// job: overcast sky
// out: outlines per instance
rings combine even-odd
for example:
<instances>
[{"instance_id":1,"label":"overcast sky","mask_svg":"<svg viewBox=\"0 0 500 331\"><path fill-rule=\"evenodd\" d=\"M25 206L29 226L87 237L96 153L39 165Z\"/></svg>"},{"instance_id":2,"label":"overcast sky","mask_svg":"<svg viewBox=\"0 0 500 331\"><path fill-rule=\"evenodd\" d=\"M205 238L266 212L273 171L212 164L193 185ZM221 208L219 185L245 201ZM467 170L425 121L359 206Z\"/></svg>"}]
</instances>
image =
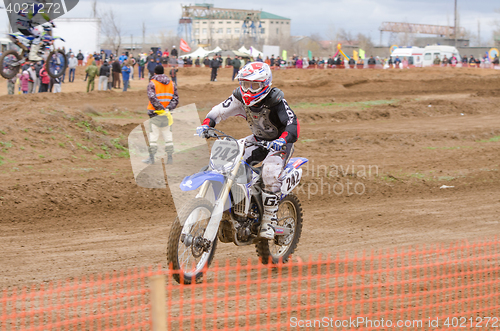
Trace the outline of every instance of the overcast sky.
<instances>
[{"instance_id":1,"label":"overcast sky","mask_svg":"<svg viewBox=\"0 0 500 331\"><path fill-rule=\"evenodd\" d=\"M286 5L280 1L256 0L244 3L226 0L209 1L195 0L192 4L199 2L209 2L220 8L234 8L262 10L292 19L291 26L292 35L309 35L317 32L325 39L331 39L332 32L341 28L356 33L360 32L371 36L375 43L379 42L380 34L378 28L383 21L418 23L424 24L453 25L454 15L454 0L317 0L313 1L295 0L288 0ZM146 23L147 33L171 30L177 32L178 21L181 14L181 4L187 5L191 3L168 0L98 0L98 8L104 11L112 7L120 20L125 35L142 36L142 21ZM479 20L481 24L481 38L484 43L491 44L492 34L495 19L500 20L500 14L494 12L494 8L500 8L500 0L490 0L470 1L458 0L461 26L477 34ZM80 0L77 6L64 17L90 17L91 11L91 0ZM8 25L5 12L1 15L0 25L3 29Z\"/></svg>"}]
</instances>

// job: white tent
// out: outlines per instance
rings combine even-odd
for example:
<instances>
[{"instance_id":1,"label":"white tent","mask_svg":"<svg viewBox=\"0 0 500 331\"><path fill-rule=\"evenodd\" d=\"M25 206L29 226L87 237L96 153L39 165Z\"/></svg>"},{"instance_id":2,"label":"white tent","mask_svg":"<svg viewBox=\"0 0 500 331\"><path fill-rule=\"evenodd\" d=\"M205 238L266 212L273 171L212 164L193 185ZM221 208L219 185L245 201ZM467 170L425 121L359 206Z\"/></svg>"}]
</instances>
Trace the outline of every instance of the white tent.
<instances>
[{"instance_id":1,"label":"white tent","mask_svg":"<svg viewBox=\"0 0 500 331\"><path fill-rule=\"evenodd\" d=\"M206 56L212 52L206 50L201 47L198 48L198 49L191 53L179 56L179 58L186 58L190 56L191 56L192 59L196 59L199 55L200 58L202 58Z\"/></svg>"},{"instance_id":2,"label":"white tent","mask_svg":"<svg viewBox=\"0 0 500 331\"><path fill-rule=\"evenodd\" d=\"M264 54L252 46L251 46L248 52L253 58L257 58L259 55L262 59L263 58Z\"/></svg>"},{"instance_id":3,"label":"white tent","mask_svg":"<svg viewBox=\"0 0 500 331\"><path fill-rule=\"evenodd\" d=\"M255 59L260 55L261 57L262 58L264 54L256 49L252 46L249 48L251 49L247 49L243 46L238 49L239 52L245 53L249 55Z\"/></svg>"},{"instance_id":4,"label":"white tent","mask_svg":"<svg viewBox=\"0 0 500 331\"><path fill-rule=\"evenodd\" d=\"M244 47L246 46L243 46L239 48L238 51L243 53L250 54L249 50Z\"/></svg>"},{"instance_id":5,"label":"white tent","mask_svg":"<svg viewBox=\"0 0 500 331\"><path fill-rule=\"evenodd\" d=\"M223 50L218 46L211 51L209 51L209 54L217 53Z\"/></svg>"}]
</instances>

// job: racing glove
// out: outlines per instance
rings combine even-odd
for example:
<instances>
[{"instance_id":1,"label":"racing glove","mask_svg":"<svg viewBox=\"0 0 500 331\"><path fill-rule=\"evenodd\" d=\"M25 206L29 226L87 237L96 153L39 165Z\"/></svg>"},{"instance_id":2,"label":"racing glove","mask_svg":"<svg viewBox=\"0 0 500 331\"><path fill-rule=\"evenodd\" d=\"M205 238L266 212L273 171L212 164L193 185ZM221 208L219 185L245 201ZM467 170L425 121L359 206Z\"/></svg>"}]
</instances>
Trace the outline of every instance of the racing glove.
<instances>
[{"instance_id":1,"label":"racing glove","mask_svg":"<svg viewBox=\"0 0 500 331\"><path fill-rule=\"evenodd\" d=\"M205 138L205 132L211 127L208 125L204 125L197 127L196 132L201 138Z\"/></svg>"},{"instance_id":2,"label":"racing glove","mask_svg":"<svg viewBox=\"0 0 500 331\"><path fill-rule=\"evenodd\" d=\"M284 138L281 138L274 140L270 142L269 147L270 148L276 151L281 151L286 144L286 140Z\"/></svg>"}]
</instances>

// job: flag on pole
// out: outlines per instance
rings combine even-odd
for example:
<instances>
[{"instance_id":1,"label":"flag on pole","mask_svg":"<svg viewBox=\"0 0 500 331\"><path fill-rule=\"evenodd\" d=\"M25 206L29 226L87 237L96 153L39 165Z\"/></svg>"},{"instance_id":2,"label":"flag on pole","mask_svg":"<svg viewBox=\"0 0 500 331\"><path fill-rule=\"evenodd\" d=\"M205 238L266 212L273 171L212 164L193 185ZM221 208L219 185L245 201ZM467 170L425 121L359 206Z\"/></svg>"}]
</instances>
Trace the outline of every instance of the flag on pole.
<instances>
[{"instance_id":1,"label":"flag on pole","mask_svg":"<svg viewBox=\"0 0 500 331\"><path fill-rule=\"evenodd\" d=\"M358 52L354 50L353 53L353 58L357 63L358 59L359 61Z\"/></svg>"},{"instance_id":2,"label":"flag on pole","mask_svg":"<svg viewBox=\"0 0 500 331\"><path fill-rule=\"evenodd\" d=\"M188 44L185 40L181 38L180 43L180 49L185 52L190 52L191 50L191 49Z\"/></svg>"},{"instance_id":3,"label":"flag on pole","mask_svg":"<svg viewBox=\"0 0 500 331\"><path fill-rule=\"evenodd\" d=\"M312 51L310 50L308 50L308 59L311 60L312 60Z\"/></svg>"},{"instance_id":4,"label":"flag on pole","mask_svg":"<svg viewBox=\"0 0 500 331\"><path fill-rule=\"evenodd\" d=\"M365 51L361 49L359 49L359 56L361 59L365 59Z\"/></svg>"}]
</instances>

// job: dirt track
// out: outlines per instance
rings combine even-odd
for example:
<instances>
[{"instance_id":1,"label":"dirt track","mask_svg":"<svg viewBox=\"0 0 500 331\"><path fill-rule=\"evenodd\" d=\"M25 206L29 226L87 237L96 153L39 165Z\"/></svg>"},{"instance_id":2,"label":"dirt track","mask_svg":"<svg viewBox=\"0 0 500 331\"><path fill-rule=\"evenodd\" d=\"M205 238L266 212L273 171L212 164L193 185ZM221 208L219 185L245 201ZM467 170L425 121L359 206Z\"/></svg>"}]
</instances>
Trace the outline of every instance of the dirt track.
<instances>
[{"instance_id":1,"label":"dirt track","mask_svg":"<svg viewBox=\"0 0 500 331\"><path fill-rule=\"evenodd\" d=\"M297 254L304 259L311 255L377 249L414 244L441 243L490 237L498 234L500 202L498 193L500 176L500 72L493 70L438 68L400 71L362 70L290 70L274 73L274 84L284 90L287 100L298 115L301 125L301 135L294 155L310 158L299 194L305 211L305 225ZM166 238L174 213L166 190L143 189L135 185L129 161L123 154L127 136L131 129L145 120L145 82L134 81L130 92L96 92L85 94L80 72L76 84L63 84L63 91L75 91L58 95L46 94L0 97L0 204L1 258L0 287L26 284L165 262ZM181 105L196 103L202 117L211 106L227 98L235 87L228 70L223 70L215 83L208 82L208 69L182 69L179 74ZM256 258L253 247L238 248L231 244L220 245L216 255L217 260ZM219 127L237 136L249 132L243 120L231 119ZM0 91L7 90L2 80ZM440 190L441 185L454 186Z\"/></svg>"}]
</instances>

